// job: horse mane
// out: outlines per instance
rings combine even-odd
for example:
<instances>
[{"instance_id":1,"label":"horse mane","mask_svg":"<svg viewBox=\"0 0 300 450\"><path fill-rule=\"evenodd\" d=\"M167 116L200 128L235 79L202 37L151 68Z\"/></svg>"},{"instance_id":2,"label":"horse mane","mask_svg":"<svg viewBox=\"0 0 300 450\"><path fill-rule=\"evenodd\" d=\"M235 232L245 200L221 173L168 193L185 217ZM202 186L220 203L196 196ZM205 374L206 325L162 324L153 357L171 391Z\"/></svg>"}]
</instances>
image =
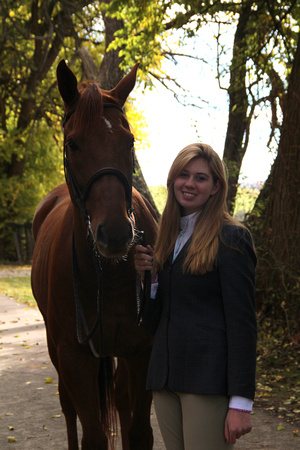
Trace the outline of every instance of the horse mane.
<instances>
[{"instance_id":1,"label":"horse mane","mask_svg":"<svg viewBox=\"0 0 300 450\"><path fill-rule=\"evenodd\" d=\"M99 127L99 119L102 115L103 111L103 95L100 88L96 82L84 82L79 85L78 90L80 94L79 100L75 110L74 119L74 130L76 130L76 134L83 136L87 134L89 130L97 126Z\"/></svg>"}]
</instances>

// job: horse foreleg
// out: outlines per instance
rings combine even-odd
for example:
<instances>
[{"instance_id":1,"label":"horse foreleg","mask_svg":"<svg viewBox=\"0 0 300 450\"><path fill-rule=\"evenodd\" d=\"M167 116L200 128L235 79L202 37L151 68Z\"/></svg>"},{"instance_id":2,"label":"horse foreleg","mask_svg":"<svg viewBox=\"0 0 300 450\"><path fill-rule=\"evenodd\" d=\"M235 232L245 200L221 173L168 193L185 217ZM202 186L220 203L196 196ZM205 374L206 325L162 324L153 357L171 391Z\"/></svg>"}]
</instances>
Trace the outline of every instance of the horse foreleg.
<instances>
[{"instance_id":1,"label":"horse foreleg","mask_svg":"<svg viewBox=\"0 0 300 450\"><path fill-rule=\"evenodd\" d=\"M61 407L65 417L67 429L68 443L68 450L78 450L78 443L77 424L76 422L77 418L77 414L72 403L63 383L61 379L59 381L59 391Z\"/></svg>"},{"instance_id":2,"label":"horse foreleg","mask_svg":"<svg viewBox=\"0 0 300 450\"><path fill-rule=\"evenodd\" d=\"M93 356L89 354L88 349L85 354L85 349L75 350L71 347L66 347L59 350L60 371L67 393L80 420L82 428L82 433L81 450L108 450L108 439L102 427L100 419L100 408L98 379L99 373L99 363ZM74 450L71 446L69 450Z\"/></svg>"},{"instance_id":3,"label":"horse foreleg","mask_svg":"<svg viewBox=\"0 0 300 450\"><path fill-rule=\"evenodd\" d=\"M129 434L129 446L130 450L152 450L153 446L153 433L150 421L152 398L152 393L146 390L146 378L150 349L149 347L149 352L146 350L135 359L128 361L129 377L129 389L132 413L132 419Z\"/></svg>"},{"instance_id":4,"label":"horse foreleg","mask_svg":"<svg viewBox=\"0 0 300 450\"><path fill-rule=\"evenodd\" d=\"M130 450L129 441L129 432L131 425L131 412L129 395L128 388L128 372L125 361L118 357L118 364L115 373L115 405L118 412L121 431L122 445L122 450Z\"/></svg>"},{"instance_id":5,"label":"horse foreleg","mask_svg":"<svg viewBox=\"0 0 300 450\"><path fill-rule=\"evenodd\" d=\"M59 394L60 402L63 414L64 414L67 428L68 446L68 450L78 450L77 420L77 415L74 406L68 393L64 383L60 372L60 368L59 353L56 346L51 338L51 334L47 327L47 337L49 354L52 362L56 369L58 374L59 388Z\"/></svg>"}]
</instances>

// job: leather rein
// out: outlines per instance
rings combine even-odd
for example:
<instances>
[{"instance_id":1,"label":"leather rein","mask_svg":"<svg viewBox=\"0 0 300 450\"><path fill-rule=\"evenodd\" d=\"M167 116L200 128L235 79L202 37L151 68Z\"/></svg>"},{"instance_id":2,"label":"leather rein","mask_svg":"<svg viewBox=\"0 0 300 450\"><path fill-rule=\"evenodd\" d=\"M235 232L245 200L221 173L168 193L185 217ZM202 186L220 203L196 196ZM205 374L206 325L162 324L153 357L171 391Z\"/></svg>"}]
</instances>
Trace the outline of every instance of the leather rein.
<instances>
[{"instance_id":1,"label":"leather rein","mask_svg":"<svg viewBox=\"0 0 300 450\"><path fill-rule=\"evenodd\" d=\"M90 178L83 189L80 189L73 174L68 156L66 137L64 133L64 167L66 182L71 185L75 201L85 221L87 228L87 233L86 237L90 248L93 262L97 276L97 281L98 285L97 292L97 312L95 321L90 330L88 328L79 294L78 283L80 276L80 270L78 265L75 245L74 228L72 234L72 263L73 283L75 304L76 316L76 325L77 337L79 344L84 345L88 343L92 353L97 358L101 357L103 331L102 326L102 307L103 301L101 256L97 248L93 235L91 225L91 219L85 207L85 203L93 184L103 176L107 174L117 176L124 186L126 199L128 207L127 213L131 221L134 211L132 205L132 186L123 172L113 167L105 167L95 172ZM92 338L97 328L99 325L99 335L100 341L99 352L95 349ZM116 108L124 114L123 110L119 105L111 103L104 103L103 108ZM63 128L74 112L75 108L66 114L63 123Z\"/></svg>"}]
</instances>

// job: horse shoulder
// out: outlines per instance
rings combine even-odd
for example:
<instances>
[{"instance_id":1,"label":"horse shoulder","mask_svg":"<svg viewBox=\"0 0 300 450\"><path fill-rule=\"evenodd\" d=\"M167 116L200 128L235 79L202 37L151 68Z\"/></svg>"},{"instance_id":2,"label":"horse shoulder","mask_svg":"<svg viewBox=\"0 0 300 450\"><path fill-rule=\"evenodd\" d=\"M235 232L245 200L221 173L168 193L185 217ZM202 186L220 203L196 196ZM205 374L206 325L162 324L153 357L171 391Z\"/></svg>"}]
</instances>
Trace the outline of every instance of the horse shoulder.
<instances>
[{"instance_id":1,"label":"horse shoulder","mask_svg":"<svg viewBox=\"0 0 300 450\"><path fill-rule=\"evenodd\" d=\"M69 197L69 193L66 183L60 185L55 188L49 193L47 195L39 204L34 215L32 227L34 240L36 240L41 227L49 213L60 203L64 200Z\"/></svg>"}]
</instances>

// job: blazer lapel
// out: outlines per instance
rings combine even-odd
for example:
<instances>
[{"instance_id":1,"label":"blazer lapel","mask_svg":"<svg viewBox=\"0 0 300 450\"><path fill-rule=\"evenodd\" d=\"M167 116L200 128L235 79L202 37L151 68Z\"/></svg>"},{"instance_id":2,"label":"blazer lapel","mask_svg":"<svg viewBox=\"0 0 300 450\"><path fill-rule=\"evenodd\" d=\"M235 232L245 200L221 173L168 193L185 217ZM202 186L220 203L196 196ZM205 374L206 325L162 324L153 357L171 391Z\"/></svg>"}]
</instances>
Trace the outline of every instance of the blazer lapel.
<instances>
[{"instance_id":1,"label":"blazer lapel","mask_svg":"<svg viewBox=\"0 0 300 450\"><path fill-rule=\"evenodd\" d=\"M173 257L174 251L171 253L168 259L171 258L171 263L174 263L179 261L183 259L185 259L187 252L189 246L192 238L192 236L191 236L184 245L179 252L174 261L173 262Z\"/></svg>"}]
</instances>

